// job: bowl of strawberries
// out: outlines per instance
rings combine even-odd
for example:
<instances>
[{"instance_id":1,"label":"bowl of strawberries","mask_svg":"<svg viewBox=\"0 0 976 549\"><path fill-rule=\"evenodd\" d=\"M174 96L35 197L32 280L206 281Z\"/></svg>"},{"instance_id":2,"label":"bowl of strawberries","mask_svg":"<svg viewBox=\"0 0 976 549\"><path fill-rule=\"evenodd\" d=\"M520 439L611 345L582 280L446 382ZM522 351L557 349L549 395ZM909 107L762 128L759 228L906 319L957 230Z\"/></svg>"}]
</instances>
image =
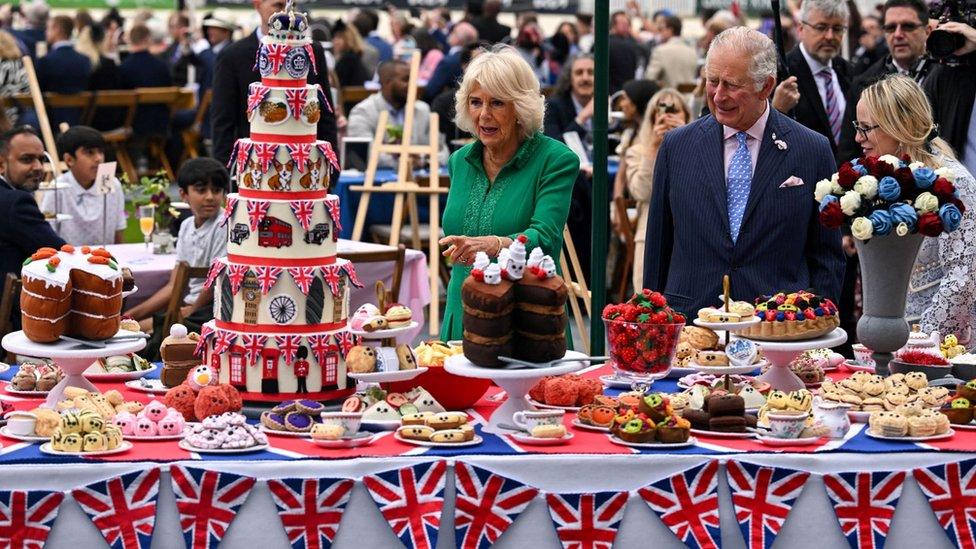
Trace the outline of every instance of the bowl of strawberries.
<instances>
[{"instance_id":1,"label":"bowl of strawberries","mask_svg":"<svg viewBox=\"0 0 976 549\"><path fill-rule=\"evenodd\" d=\"M602 315L607 333L610 361L618 376L631 378L636 381L653 381L667 376L670 371L681 332L685 324L685 316L671 309L662 294L645 289L623 303L606 305Z\"/></svg>"}]
</instances>

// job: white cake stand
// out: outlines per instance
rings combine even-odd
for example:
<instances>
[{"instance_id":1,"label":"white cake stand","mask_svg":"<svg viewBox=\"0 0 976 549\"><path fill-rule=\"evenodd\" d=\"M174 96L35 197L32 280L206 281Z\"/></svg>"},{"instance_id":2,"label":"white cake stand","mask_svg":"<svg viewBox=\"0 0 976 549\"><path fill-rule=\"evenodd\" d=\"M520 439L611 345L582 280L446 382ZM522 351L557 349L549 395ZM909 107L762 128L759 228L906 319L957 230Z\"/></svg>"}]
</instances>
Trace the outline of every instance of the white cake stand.
<instances>
[{"instance_id":1,"label":"white cake stand","mask_svg":"<svg viewBox=\"0 0 976 549\"><path fill-rule=\"evenodd\" d=\"M534 411L538 409L531 405L525 397L533 386L541 379L546 376L567 374L589 366L588 362L568 362L549 367L513 370L480 367L470 362L462 353L446 358L444 366L447 372L460 376L481 379L490 379L507 392L507 398L493 414L483 431L495 434L504 434L510 432L497 426L501 423L513 424L513 415L519 411ZM567 351L565 358L582 358L588 355L575 351Z\"/></svg>"},{"instance_id":2,"label":"white cake stand","mask_svg":"<svg viewBox=\"0 0 976 549\"><path fill-rule=\"evenodd\" d=\"M64 379L48 392L45 407L56 409L57 403L62 400L65 388L70 386L86 389L90 391L97 391L96 387L84 377L84 373L95 359L136 352L144 348L147 342L144 338L115 342L107 341L104 348L89 347L66 341L59 341L52 343L37 343L28 339L23 331L10 332L0 341L0 345L9 352L30 357L54 359L65 375ZM120 330L117 336L135 335L134 332Z\"/></svg>"},{"instance_id":3,"label":"white cake stand","mask_svg":"<svg viewBox=\"0 0 976 549\"><path fill-rule=\"evenodd\" d=\"M791 341L769 341L753 340L762 350L764 355L771 365L766 373L756 378L770 384L773 389L785 391L792 391L805 388L804 384L789 368L789 363L803 352L808 350L820 348L830 348L844 343L848 337L846 331L838 327L828 334L814 339Z\"/></svg>"}]
</instances>

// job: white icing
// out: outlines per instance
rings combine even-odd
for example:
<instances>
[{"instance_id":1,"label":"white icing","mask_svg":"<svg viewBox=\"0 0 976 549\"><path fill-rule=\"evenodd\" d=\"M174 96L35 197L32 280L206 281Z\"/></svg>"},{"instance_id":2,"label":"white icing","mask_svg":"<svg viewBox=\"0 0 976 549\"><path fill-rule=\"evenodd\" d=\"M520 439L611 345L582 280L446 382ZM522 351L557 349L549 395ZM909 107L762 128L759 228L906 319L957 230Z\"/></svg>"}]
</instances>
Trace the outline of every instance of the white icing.
<instances>
[{"instance_id":1,"label":"white icing","mask_svg":"<svg viewBox=\"0 0 976 549\"><path fill-rule=\"evenodd\" d=\"M535 247L531 252L527 261L526 266L528 268L532 268L540 265L542 261L544 256L544 251L539 247Z\"/></svg>"},{"instance_id":2,"label":"white icing","mask_svg":"<svg viewBox=\"0 0 976 549\"><path fill-rule=\"evenodd\" d=\"M59 251L56 255L61 261L53 273L46 268L50 258L31 261L30 263L22 267L21 275L28 280L44 280L47 288L53 286L64 288L70 279L70 271L79 270L97 277L106 281L113 282L122 278L121 267L113 269L107 265L92 263L88 262L89 254L82 254L79 246L74 253Z\"/></svg>"},{"instance_id":3,"label":"white icing","mask_svg":"<svg viewBox=\"0 0 976 549\"><path fill-rule=\"evenodd\" d=\"M186 326L178 323L172 325L169 333L170 337L178 338L182 338L187 336L188 332Z\"/></svg>"},{"instance_id":4,"label":"white icing","mask_svg":"<svg viewBox=\"0 0 976 549\"><path fill-rule=\"evenodd\" d=\"M111 299L121 295L122 291L112 294L108 295L86 290L81 289L77 288L73 288L73 292L91 296L98 297L105 299Z\"/></svg>"},{"instance_id":5,"label":"white icing","mask_svg":"<svg viewBox=\"0 0 976 549\"><path fill-rule=\"evenodd\" d=\"M338 197L331 195L326 199L313 200L313 213L309 227L310 237L313 243L324 234L324 228L329 233L320 244L309 243L305 242L306 233L292 211L288 200L270 200L267 216L274 217L291 226L291 245L279 248L271 246L260 246L260 228L255 231L250 231L250 222L247 210L247 199L235 194L230 195L238 199L236 209L227 223L228 236L227 253L252 257L274 256L279 258L296 259L328 258L336 256L337 243L333 240L335 228L325 202L332 201L338 202ZM241 234L247 234L246 238L235 243ZM273 242L266 238L265 243Z\"/></svg>"},{"instance_id":6,"label":"white icing","mask_svg":"<svg viewBox=\"0 0 976 549\"><path fill-rule=\"evenodd\" d=\"M120 316L120 312L112 315L98 315L72 309L70 313L92 318L101 319L108 319Z\"/></svg>"},{"instance_id":7,"label":"white icing","mask_svg":"<svg viewBox=\"0 0 976 549\"><path fill-rule=\"evenodd\" d=\"M476 255L473 264L473 269L477 269L483 271L487 268L490 263L490 260L486 252L480 251L476 253Z\"/></svg>"},{"instance_id":8,"label":"white icing","mask_svg":"<svg viewBox=\"0 0 976 549\"><path fill-rule=\"evenodd\" d=\"M72 311L70 311L59 317L51 319L52 318L44 318L31 315L25 312L21 312L22 316L29 318L36 321L45 321L54 324L68 316Z\"/></svg>"},{"instance_id":9,"label":"white icing","mask_svg":"<svg viewBox=\"0 0 976 549\"><path fill-rule=\"evenodd\" d=\"M495 285L500 284L501 278L501 270L498 264L491 264L484 269L484 284Z\"/></svg>"},{"instance_id":10,"label":"white icing","mask_svg":"<svg viewBox=\"0 0 976 549\"><path fill-rule=\"evenodd\" d=\"M542 259L539 265L539 267L544 274L546 279L553 278L557 275L556 268L555 264L553 260L550 256L546 255Z\"/></svg>"},{"instance_id":11,"label":"white icing","mask_svg":"<svg viewBox=\"0 0 976 549\"><path fill-rule=\"evenodd\" d=\"M38 294L27 290L22 290L22 292L34 298L46 301L62 302L70 300L70 295L65 295L62 299L57 299Z\"/></svg>"}]
</instances>

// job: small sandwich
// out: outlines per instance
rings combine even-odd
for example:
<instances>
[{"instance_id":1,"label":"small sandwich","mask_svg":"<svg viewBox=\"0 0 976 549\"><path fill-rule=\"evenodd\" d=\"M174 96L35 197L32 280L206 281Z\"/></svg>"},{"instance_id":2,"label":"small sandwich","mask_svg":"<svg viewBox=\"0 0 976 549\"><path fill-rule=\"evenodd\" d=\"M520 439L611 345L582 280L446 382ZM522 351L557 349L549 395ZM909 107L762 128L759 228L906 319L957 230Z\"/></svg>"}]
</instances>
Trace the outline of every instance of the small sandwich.
<instances>
[{"instance_id":1,"label":"small sandwich","mask_svg":"<svg viewBox=\"0 0 976 549\"><path fill-rule=\"evenodd\" d=\"M389 328L398 328L408 326L412 320L412 311L407 307L397 303L395 303L388 307L384 315L386 319Z\"/></svg>"}]
</instances>

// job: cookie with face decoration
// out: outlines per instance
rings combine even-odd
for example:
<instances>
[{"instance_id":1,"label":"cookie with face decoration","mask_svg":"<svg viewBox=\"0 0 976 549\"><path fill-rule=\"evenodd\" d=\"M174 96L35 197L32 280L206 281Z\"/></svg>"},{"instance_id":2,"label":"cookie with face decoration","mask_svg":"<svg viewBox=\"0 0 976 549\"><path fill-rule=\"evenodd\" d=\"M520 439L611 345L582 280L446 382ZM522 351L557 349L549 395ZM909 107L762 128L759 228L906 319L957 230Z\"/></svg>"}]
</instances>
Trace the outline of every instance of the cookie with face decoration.
<instances>
[{"instance_id":1,"label":"cookie with face decoration","mask_svg":"<svg viewBox=\"0 0 976 549\"><path fill-rule=\"evenodd\" d=\"M105 428L104 433L106 440L106 449L112 450L121 445L123 438L121 431L115 425L106 425Z\"/></svg>"},{"instance_id":2,"label":"cookie with face decoration","mask_svg":"<svg viewBox=\"0 0 976 549\"><path fill-rule=\"evenodd\" d=\"M77 412L64 412L62 415L60 428L65 435L69 434L82 433L81 418Z\"/></svg>"},{"instance_id":3,"label":"cookie with face decoration","mask_svg":"<svg viewBox=\"0 0 976 549\"><path fill-rule=\"evenodd\" d=\"M106 421L99 415L93 412L86 411L81 413L79 417L80 417L81 432L101 432L103 429Z\"/></svg>"},{"instance_id":4,"label":"cookie with face decoration","mask_svg":"<svg viewBox=\"0 0 976 549\"><path fill-rule=\"evenodd\" d=\"M84 435L83 440L83 452L93 452L106 450L107 443L104 434L97 432L89 432Z\"/></svg>"},{"instance_id":5,"label":"cookie with face decoration","mask_svg":"<svg viewBox=\"0 0 976 549\"><path fill-rule=\"evenodd\" d=\"M65 434L62 440L61 450L65 452L81 452L83 448L83 440L82 435L77 432L70 432L72 433Z\"/></svg>"},{"instance_id":6,"label":"cookie with face decoration","mask_svg":"<svg viewBox=\"0 0 976 549\"><path fill-rule=\"evenodd\" d=\"M397 434L402 438L414 440L428 441L435 432L434 428L424 425L409 425L400 427L397 431Z\"/></svg>"}]
</instances>

